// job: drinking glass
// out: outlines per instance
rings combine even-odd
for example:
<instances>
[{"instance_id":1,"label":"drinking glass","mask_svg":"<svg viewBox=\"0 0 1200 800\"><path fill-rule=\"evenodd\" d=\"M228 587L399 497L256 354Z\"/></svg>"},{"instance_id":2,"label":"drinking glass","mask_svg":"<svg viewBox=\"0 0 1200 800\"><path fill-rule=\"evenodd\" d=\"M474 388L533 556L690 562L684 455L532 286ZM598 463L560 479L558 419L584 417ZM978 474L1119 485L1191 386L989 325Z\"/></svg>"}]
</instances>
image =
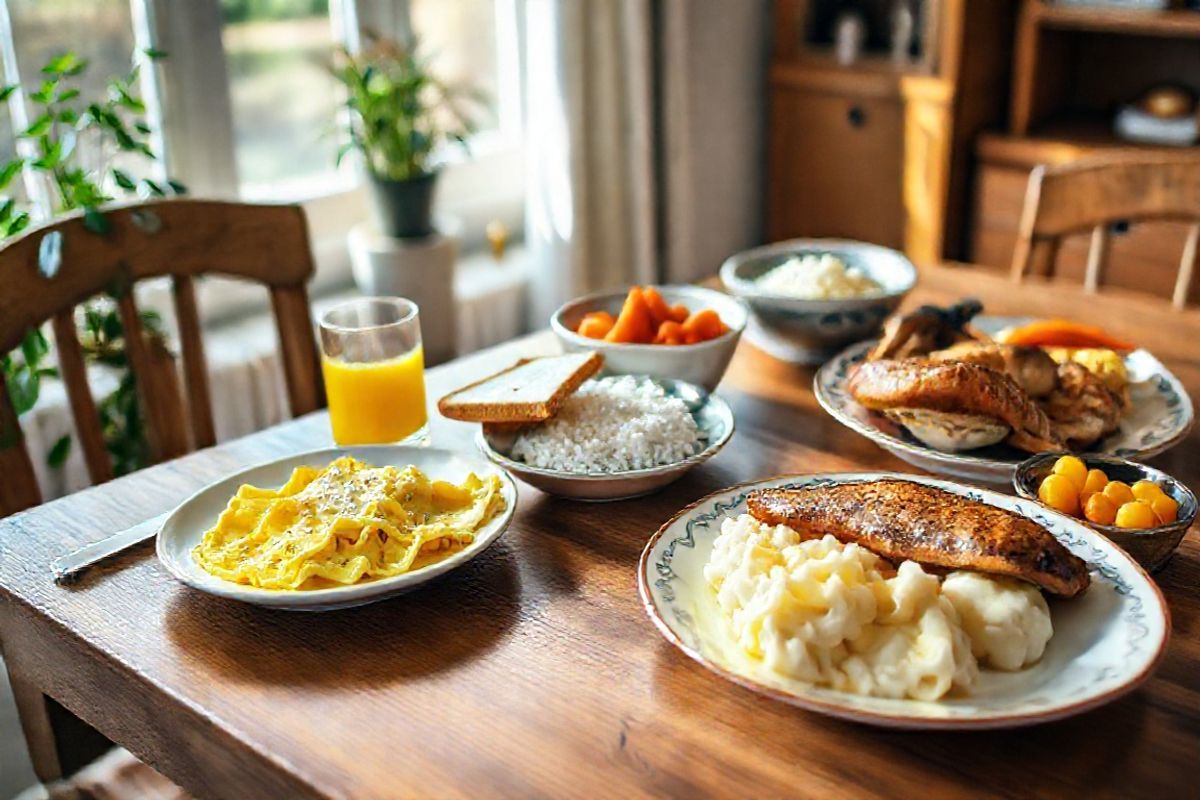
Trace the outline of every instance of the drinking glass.
<instances>
[{"instance_id":1,"label":"drinking glass","mask_svg":"<svg viewBox=\"0 0 1200 800\"><path fill-rule=\"evenodd\" d=\"M423 444L428 440L423 354L417 304L403 298L375 297L357 299L340 304L323 315L320 321L322 368L334 441L341 445L398 443Z\"/></svg>"}]
</instances>

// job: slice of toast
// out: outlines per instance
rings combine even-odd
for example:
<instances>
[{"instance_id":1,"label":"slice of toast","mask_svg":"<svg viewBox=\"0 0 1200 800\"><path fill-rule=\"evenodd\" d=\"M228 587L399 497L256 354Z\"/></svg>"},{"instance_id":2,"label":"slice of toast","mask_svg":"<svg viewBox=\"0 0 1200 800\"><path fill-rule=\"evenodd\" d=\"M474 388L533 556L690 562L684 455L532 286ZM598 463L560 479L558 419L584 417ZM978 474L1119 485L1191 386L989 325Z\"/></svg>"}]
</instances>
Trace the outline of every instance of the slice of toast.
<instances>
[{"instance_id":1,"label":"slice of toast","mask_svg":"<svg viewBox=\"0 0 1200 800\"><path fill-rule=\"evenodd\" d=\"M603 356L597 352L582 352L556 356L523 359L507 369L452 392L438 400L438 409L444 417L461 421L491 423L520 423L541 422L553 416L566 398L576 391L583 382L597 372L603 364Z\"/></svg>"}]
</instances>

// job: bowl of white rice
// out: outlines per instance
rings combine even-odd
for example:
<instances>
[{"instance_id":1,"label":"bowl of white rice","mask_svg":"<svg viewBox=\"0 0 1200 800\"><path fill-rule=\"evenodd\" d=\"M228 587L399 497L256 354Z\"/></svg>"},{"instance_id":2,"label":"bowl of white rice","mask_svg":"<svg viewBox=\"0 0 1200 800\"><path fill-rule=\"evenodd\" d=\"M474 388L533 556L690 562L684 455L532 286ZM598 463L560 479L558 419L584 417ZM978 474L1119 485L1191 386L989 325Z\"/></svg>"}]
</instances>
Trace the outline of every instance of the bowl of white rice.
<instances>
[{"instance_id":1,"label":"bowl of white rice","mask_svg":"<svg viewBox=\"0 0 1200 800\"><path fill-rule=\"evenodd\" d=\"M476 440L481 453L516 477L545 492L578 500L603 501L631 498L657 491L716 454L734 433L734 417L728 405L718 397L686 382L656 379L647 376L615 375L586 381L550 420L516 429L483 425Z\"/></svg>"},{"instance_id":2,"label":"bowl of white rice","mask_svg":"<svg viewBox=\"0 0 1200 800\"><path fill-rule=\"evenodd\" d=\"M723 264L720 277L729 292L747 301L753 313L745 335L755 346L779 358L796 363L821 364L850 344L875 336L916 282L917 270L903 254L881 246L845 240L821 239L797 239L757 248L734 255Z\"/></svg>"}]
</instances>

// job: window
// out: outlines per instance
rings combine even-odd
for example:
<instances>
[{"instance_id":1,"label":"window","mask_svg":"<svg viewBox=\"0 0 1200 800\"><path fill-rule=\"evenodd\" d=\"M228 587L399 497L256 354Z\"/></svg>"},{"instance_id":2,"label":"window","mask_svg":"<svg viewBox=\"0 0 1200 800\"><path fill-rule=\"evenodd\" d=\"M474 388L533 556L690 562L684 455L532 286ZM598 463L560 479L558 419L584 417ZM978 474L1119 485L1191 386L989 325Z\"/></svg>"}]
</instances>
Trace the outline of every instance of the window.
<instances>
[{"instance_id":1,"label":"window","mask_svg":"<svg viewBox=\"0 0 1200 800\"><path fill-rule=\"evenodd\" d=\"M169 172L199 195L237 197L255 201L303 202L308 205L321 282L349 279L345 239L349 227L366 217L366 197L356 165L334 166L343 135L337 121L343 94L327 68L335 42L354 38L348 27L371 26L389 35L414 31L448 81L478 84L490 101L468 156L455 149L445 154L445 174L438 197L440 212L458 215L465 222L465 248L482 242L485 222L498 217L518 230L522 207L518 93L515 0L0 0L11 21L11 37L0 43L0 51L15 47L16 62L6 68L6 83L18 72L25 89L37 89L41 64L69 49L91 61L83 90L101 93L108 77L127 71L134 48L155 47L169 54L153 71L143 70L143 88ZM8 115L0 114L0 152L12 141L14 125Z\"/></svg>"},{"instance_id":2,"label":"window","mask_svg":"<svg viewBox=\"0 0 1200 800\"><path fill-rule=\"evenodd\" d=\"M223 23L222 41L225 51L231 104L237 173L244 195L278 195L266 188L277 181L297 186L306 181L335 179L335 161L340 138L336 125L341 93L327 66L335 42L327 0L221 0Z\"/></svg>"}]
</instances>

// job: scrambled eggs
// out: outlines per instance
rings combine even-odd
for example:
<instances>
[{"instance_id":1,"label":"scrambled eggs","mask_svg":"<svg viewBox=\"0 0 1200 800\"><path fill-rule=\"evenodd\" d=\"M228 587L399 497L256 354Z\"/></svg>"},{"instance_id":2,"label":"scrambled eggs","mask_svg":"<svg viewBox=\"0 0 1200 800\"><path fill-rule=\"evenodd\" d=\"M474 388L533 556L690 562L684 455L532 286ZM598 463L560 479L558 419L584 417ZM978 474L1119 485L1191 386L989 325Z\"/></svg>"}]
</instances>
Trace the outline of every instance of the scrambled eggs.
<instances>
[{"instance_id":1,"label":"scrambled eggs","mask_svg":"<svg viewBox=\"0 0 1200 800\"><path fill-rule=\"evenodd\" d=\"M476 533L506 507L498 475L482 479L471 473L461 485L431 480L416 467L375 467L345 456L322 468L304 466L295 469L286 484L277 490L243 485L192 553L200 567L222 579L268 589L297 590L399 575L472 543Z\"/></svg>"},{"instance_id":2,"label":"scrambled eggs","mask_svg":"<svg viewBox=\"0 0 1200 800\"><path fill-rule=\"evenodd\" d=\"M740 650L769 670L784 677L864 695L935 700L952 691L966 692L977 682L980 660L1005 669L1016 669L1040 657L1051 632L1048 610L1038 590L980 575L953 579L953 592L945 592L938 577L925 572L919 564L905 560L894 571L888 562L854 544L843 544L831 536L805 540L790 527L764 525L747 514L725 520L704 573Z\"/></svg>"}]
</instances>

